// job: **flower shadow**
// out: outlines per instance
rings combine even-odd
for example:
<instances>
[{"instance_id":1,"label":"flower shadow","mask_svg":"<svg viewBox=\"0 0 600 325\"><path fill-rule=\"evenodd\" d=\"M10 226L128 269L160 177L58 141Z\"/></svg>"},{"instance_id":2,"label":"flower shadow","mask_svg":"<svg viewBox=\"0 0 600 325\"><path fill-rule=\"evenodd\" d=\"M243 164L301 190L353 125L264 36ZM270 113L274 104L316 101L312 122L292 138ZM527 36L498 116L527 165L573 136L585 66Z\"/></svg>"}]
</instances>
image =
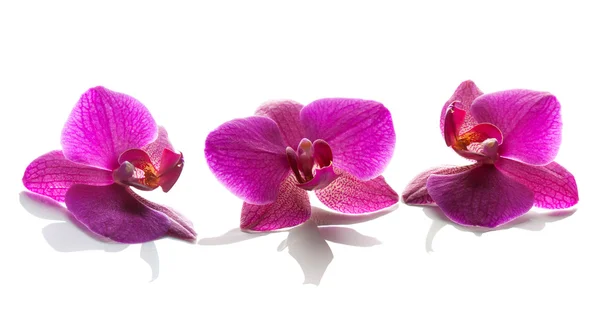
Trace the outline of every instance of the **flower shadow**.
<instances>
[{"instance_id":1,"label":"flower shadow","mask_svg":"<svg viewBox=\"0 0 600 325\"><path fill-rule=\"evenodd\" d=\"M30 192L22 191L19 195L19 201L23 208L32 215L41 219L57 221L49 224L42 229L42 234L47 243L55 250L62 253L96 250L101 250L112 253L122 251L128 247L128 244L116 243L90 232L87 228L77 221L71 213L61 204L47 197ZM151 282L158 278L159 272L159 256L154 242L149 242L141 245L140 258L148 264L152 272Z\"/></svg>"},{"instance_id":2,"label":"flower shadow","mask_svg":"<svg viewBox=\"0 0 600 325\"><path fill-rule=\"evenodd\" d=\"M423 211L426 216L432 220L432 223L426 237L425 244L425 248L427 252L433 252L433 241L435 237L441 229L448 225L452 226L460 231L473 233L477 236L481 236L485 233L504 230L513 228L517 228L530 231L540 231L544 229L547 223L551 223L565 218L575 213L578 208L572 208L563 210L547 211L531 211L505 224L495 228L491 228L471 227L459 225L453 222L447 218L439 207L432 206L423 207Z\"/></svg>"},{"instance_id":3,"label":"flower shadow","mask_svg":"<svg viewBox=\"0 0 600 325\"><path fill-rule=\"evenodd\" d=\"M288 234L287 238L280 243L277 249L280 252L287 250L291 257L295 259L303 271L305 279L304 284L319 285L329 265L334 257L329 242L358 247L371 247L382 243L376 238L364 235L351 228L339 226L354 224L376 219L397 209L398 205L372 213L360 215L345 214L328 211L315 207L311 207L311 218L303 224L287 230ZM245 232L236 227L221 236L201 239L197 243L201 245L226 245L268 235L268 232Z\"/></svg>"}]
</instances>

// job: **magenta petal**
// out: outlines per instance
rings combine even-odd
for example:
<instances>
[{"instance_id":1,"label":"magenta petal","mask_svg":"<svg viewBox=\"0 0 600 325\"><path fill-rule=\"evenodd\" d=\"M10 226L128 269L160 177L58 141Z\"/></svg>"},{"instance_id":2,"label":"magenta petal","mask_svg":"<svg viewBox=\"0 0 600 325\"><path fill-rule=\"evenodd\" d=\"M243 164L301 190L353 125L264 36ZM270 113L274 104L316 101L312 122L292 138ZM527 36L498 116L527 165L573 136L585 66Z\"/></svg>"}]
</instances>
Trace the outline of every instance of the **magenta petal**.
<instances>
[{"instance_id":1,"label":"magenta petal","mask_svg":"<svg viewBox=\"0 0 600 325\"><path fill-rule=\"evenodd\" d=\"M330 166L316 169L314 174L314 178L307 182L297 184L297 186L305 190L316 190L321 189L326 187L339 176L334 172L334 168L331 164Z\"/></svg>"},{"instance_id":2,"label":"magenta petal","mask_svg":"<svg viewBox=\"0 0 600 325\"><path fill-rule=\"evenodd\" d=\"M399 201L399 195L387 184L382 176L377 177L368 181L362 181L343 171L337 170L339 177L328 186L326 188L315 191L316 197L329 208L343 213L358 214L376 211L391 206Z\"/></svg>"},{"instance_id":3,"label":"magenta petal","mask_svg":"<svg viewBox=\"0 0 600 325\"><path fill-rule=\"evenodd\" d=\"M162 155L160 167L159 172L160 177L159 182L162 189L165 193L170 191L170 190L175 184L180 176L184 166L183 154L174 152L170 150L165 148Z\"/></svg>"},{"instance_id":4,"label":"magenta petal","mask_svg":"<svg viewBox=\"0 0 600 325\"><path fill-rule=\"evenodd\" d=\"M389 110L378 102L358 99L351 99L334 98L330 99L322 99L312 102L301 110L301 120L308 138L314 140L321 139L327 141L333 152L333 158L335 165L362 180L371 179L381 174L391 159L394 149L396 138L391 116Z\"/></svg>"},{"instance_id":5,"label":"magenta petal","mask_svg":"<svg viewBox=\"0 0 600 325\"><path fill-rule=\"evenodd\" d=\"M470 110L471 104L475 99L484 93L477 87L473 81L468 80L461 83L447 102L443 106L440 119L440 130L444 136L444 127L448 106L455 102L459 102L460 106L459 107L465 111L465 114L463 122L458 130L458 134L461 134L474 126L478 123L471 114Z\"/></svg>"},{"instance_id":6,"label":"magenta petal","mask_svg":"<svg viewBox=\"0 0 600 325\"><path fill-rule=\"evenodd\" d=\"M406 187L402 194L402 198L405 203L411 205L435 205L434 201L429 194L427 190L427 181L430 176L434 174L439 175L453 175L477 167L477 163L472 165L462 166L442 166L433 168L425 171L419 174L413 179L410 182Z\"/></svg>"},{"instance_id":7,"label":"magenta petal","mask_svg":"<svg viewBox=\"0 0 600 325\"><path fill-rule=\"evenodd\" d=\"M561 140L561 129L562 125L560 113L560 105L554 96L549 93L527 90L510 90L482 95L473 102L471 110L474 117L480 123L487 122L495 125L501 130L504 137L503 143L499 152L501 156L516 159L529 164L538 165L544 165L551 162L557 154Z\"/></svg>"},{"instance_id":8,"label":"magenta petal","mask_svg":"<svg viewBox=\"0 0 600 325\"><path fill-rule=\"evenodd\" d=\"M182 216L176 212L169 208L159 204L150 201L138 195L133 191L129 190L128 192L136 199L143 204L149 208L165 214L170 220L170 227L166 234L166 235L184 240L191 241L195 241L197 235L193 227L193 223L188 219Z\"/></svg>"},{"instance_id":9,"label":"magenta petal","mask_svg":"<svg viewBox=\"0 0 600 325\"><path fill-rule=\"evenodd\" d=\"M534 166L525 164L507 159L499 159L496 163L497 168L504 173L525 185L534 192L535 198L534 206L549 209L559 209L571 207L579 201L577 185L574 176L562 166L555 162L549 164L544 166Z\"/></svg>"},{"instance_id":10,"label":"magenta petal","mask_svg":"<svg viewBox=\"0 0 600 325\"><path fill-rule=\"evenodd\" d=\"M244 202L242 211L240 227L247 230L262 231L268 231L291 227L301 224L310 218L311 212L309 198L307 192L301 189L296 186L296 181L293 175L289 175L281 184L277 198L273 203L264 205L257 205Z\"/></svg>"},{"instance_id":11,"label":"magenta petal","mask_svg":"<svg viewBox=\"0 0 600 325\"><path fill-rule=\"evenodd\" d=\"M118 242L127 243L140 243L150 241L163 236L170 228L171 223L169 219L164 213L151 209L134 198L126 188L117 184L106 186L77 185L72 186L66 193L65 202L69 211L73 213L76 219L86 226L93 232Z\"/></svg>"},{"instance_id":12,"label":"magenta petal","mask_svg":"<svg viewBox=\"0 0 600 325\"><path fill-rule=\"evenodd\" d=\"M294 101L288 100L280 100L278 101L272 101L265 103L258 108L255 113L256 115L268 117L276 122L282 133L285 143L292 148L297 148L300 142L304 137L302 125L300 121L300 112L303 107L303 105Z\"/></svg>"},{"instance_id":13,"label":"magenta petal","mask_svg":"<svg viewBox=\"0 0 600 325\"><path fill-rule=\"evenodd\" d=\"M161 126L158 126L158 133L157 137L154 141L147 145L141 148L144 151L148 154L151 160L153 165L157 167L161 166L161 159L165 148L175 153L175 150L168 138L168 134L165 128Z\"/></svg>"},{"instance_id":14,"label":"magenta petal","mask_svg":"<svg viewBox=\"0 0 600 325\"><path fill-rule=\"evenodd\" d=\"M209 167L218 180L233 193L249 203L256 204L265 204L274 202L278 196L280 185L291 171L286 154L286 145L277 124L272 120L265 117L254 116L249 118L233 120L225 123L209 134L205 143L205 154Z\"/></svg>"},{"instance_id":15,"label":"magenta petal","mask_svg":"<svg viewBox=\"0 0 600 325\"><path fill-rule=\"evenodd\" d=\"M61 151L52 151L39 157L29 164L25 171L22 181L25 187L31 191L51 198L63 203L65 194L70 186L74 184L101 185L109 185L114 183L111 171L106 170L75 163L66 159Z\"/></svg>"},{"instance_id":16,"label":"magenta petal","mask_svg":"<svg viewBox=\"0 0 600 325\"><path fill-rule=\"evenodd\" d=\"M533 206L534 198L533 192L524 185L506 176L493 166L485 164L473 169L452 175L431 175L427 182L427 190L432 198L450 220L462 225L488 227L492 228L510 221L525 213Z\"/></svg>"},{"instance_id":17,"label":"magenta petal","mask_svg":"<svg viewBox=\"0 0 600 325\"><path fill-rule=\"evenodd\" d=\"M154 120L145 106L135 99L127 95L111 91L102 87L95 87L83 94L71 113L63 129L61 141L65 157L70 160L76 162L112 170L118 167L117 160L120 154L129 149L143 147L155 139L157 134L157 127Z\"/></svg>"}]
</instances>

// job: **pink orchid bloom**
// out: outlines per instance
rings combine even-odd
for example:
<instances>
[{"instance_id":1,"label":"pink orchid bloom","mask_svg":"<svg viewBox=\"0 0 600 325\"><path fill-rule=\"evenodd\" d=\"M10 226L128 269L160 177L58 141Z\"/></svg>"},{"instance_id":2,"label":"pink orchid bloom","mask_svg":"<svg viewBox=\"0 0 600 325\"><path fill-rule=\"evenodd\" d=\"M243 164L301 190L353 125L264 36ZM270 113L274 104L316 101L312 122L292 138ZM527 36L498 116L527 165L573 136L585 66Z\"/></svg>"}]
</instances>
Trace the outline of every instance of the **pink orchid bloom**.
<instances>
[{"instance_id":1,"label":"pink orchid bloom","mask_svg":"<svg viewBox=\"0 0 600 325\"><path fill-rule=\"evenodd\" d=\"M534 206L549 209L569 208L578 202L578 192L575 178L564 167L553 161L557 154L561 140L561 127L560 104L554 96L549 93L527 90L510 90L483 94L472 81L464 81L444 106L440 121L440 127L447 145L464 158L476 161L473 165L463 166L438 167L423 172L413 179L403 193L403 199L407 204L420 205L437 205L450 220L462 225L487 227L492 228L508 222L524 214Z\"/></svg>"},{"instance_id":2,"label":"pink orchid bloom","mask_svg":"<svg viewBox=\"0 0 600 325\"><path fill-rule=\"evenodd\" d=\"M97 86L83 94L71 113L63 129L61 141L63 151L52 151L37 158L27 168L23 177L23 184L31 191L64 203L75 218L95 234L123 243L139 243L153 240L166 235L188 240L195 240L196 236L190 221L168 208L144 199L134 192L130 187L145 191L149 191L161 187L164 192L168 192L178 180L184 164L183 155L175 152L164 127L158 127L150 113L144 105L132 97Z\"/></svg>"},{"instance_id":3,"label":"pink orchid bloom","mask_svg":"<svg viewBox=\"0 0 600 325\"><path fill-rule=\"evenodd\" d=\"M294 101L279 101L267 103L257 109L256 116L229 121L210 133L206 139L205 154L210 169L221 183L234 194L244 200L241 218L241 228L246 230L265 231L291 227L304 223L310 218L311 208L307 191L313 190L320 201L330 208L345 213L357 214L375 211L388 207L398 202L399 196L385 181L381 174L391 159L395 144L395 134L390 113L381 103L357 99L321 99L304 106Z\"/></svg>"}]
</instances>

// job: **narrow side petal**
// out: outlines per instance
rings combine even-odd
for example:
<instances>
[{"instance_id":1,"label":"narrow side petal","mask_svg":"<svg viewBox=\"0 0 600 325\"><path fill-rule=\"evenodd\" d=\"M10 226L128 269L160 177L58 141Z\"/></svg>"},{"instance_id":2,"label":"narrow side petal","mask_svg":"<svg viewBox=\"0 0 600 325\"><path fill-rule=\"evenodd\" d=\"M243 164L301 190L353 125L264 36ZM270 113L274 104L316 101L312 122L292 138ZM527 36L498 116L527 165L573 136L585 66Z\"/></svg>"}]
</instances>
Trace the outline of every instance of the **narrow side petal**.
<instances>
[{"instance_id":1,"label":"narrow side petal","mask_svg":"<svg viewBox=\"0 0 600 325\"><path fill-rule=\"evenodd\" d=\"M264 116L269 118L276 122L282 133L285 143L292 148L297 148L299 143L304 137L304 133L300 119L300 112L304 105L290 100L281 100L277 101L271 101L263 104L256 110L255 114L259 116Z\"/></svg>"},{"instance_id":2,"label":"narrow side petal","mask_svg":"<svg viewBox=\"0 0 600 325\"><path fill-rule=\"evenodd\" d=\"M262 205L257 205L246 202L244 202L242 210L240 227L245 230L266 231L292 227L303 223L310 218L311 212L310 204L308 195L306 191L296 186L296 180L293 175L289 175L281 184L277 198L273 203Z\"/></svg>"},{"instance_id":3,"label":"narrow side petal","mask_svg":"<svg viewBox=\"0 0 600 325\"><path fill-rule=\"evenodd\" d=\"M462 166L443 166L432 168L421 173L411 180L402 193L402 198L405 203L411 205L435 205L434 201L428 193L426 184L429 177L434 174L439 175L451 175L463 172L478 166L476 163L472 165Z\"/></svg>"},{"instance_id":4,"label":"narrow side petal","mask_svg":"<svg viewBox=\"0 0 600 325\"><path fill-rule=\"evenodd\" d=\"M188 219L167 207L148 200L140 196L134 192L130 189L127 191L137 200L149 208L155 210L164 214L169 218L171 223L166 235L184 240L195 242L197 235L193 227L193 223Z\"/></svg>"},{"instance_id":5,"label":"narrow side petal","mask_svg":"<svg viewBox=\"0 0 600 325\"><path fill-rule=\"evenodd\" d=\"M431 175L427 182L427 189L432 198L450 220L462 225L487 227L492 228L510 221L525 213L533 206L534 194L529 188L513 179L504 175L492 165L482 165L476 168L452 175Z\"/></svg>"},{"instance_id":6,"label":"narrow side petal","mask_svg":"<svg viewBox=\"0 0 600 325\"><path fill-rule=\"evenodd\" d=\"M252 204L265 204L274 202L278 195L280 185L290 172L290 169L286 154L286 145L283 140L280 130L274 121L265 117L254 116L249 118L232 120L222 125L208 135L205 144L205 155L210 169L221 183L237 196Z\"/></svg>"},{"instance_id":7,"label":"narrow side petal","mask_svg":"<svg viewBox=\"0 0 600 325\"><path fill-rule=\"evenodd\" d=\"M118 167L117 160L120 154L129 149L140 148L152 142L157 137L157 126L150 113L144 105L132 97L121 93L114 92L102 87L90 88L85 94L83 94L71 113L63 129L61 141L65 157L70 160L76 162L112 170Z\"/></svg>"},{"instance_id":8,"label":"narrow side petal","mask_svg":"<svg viewBox=\"0 0 600 325\"><path fill-rule=\"evenodd\" d=\"M151 209L134 198L126 188L117 184L106 186L92 186L75 184L66 192L65 201L68 209L75 217L80 222L93 232L121 243L140 243L154 240L165 235L170 228L172 222L164 213Z\"/></svg>"},{"instance_id":9,"label":"narrow side petal","mask_svg":"<svg viewBox=\"0 0 600 325\"><path fill-rule=\"evenodd\" d=\"M328 143L332 149L334 164L361 180L369 180L381 174L391 159L395 145L396 137L390 111L379 102L357 99L330 98L314 101L302 109L300 117L308 138L312 140L322 139Z\"/></svg>"},{"instance_id":10,"label":"narrow side petal","mask_svg":"<svg viewBox=\"0 0 600 325\"><path fill-rule=\"evenodd\" d=\"M534 192L535 198L534 206L549 209L561 209L570 207L574 205L579 201L577 184L573 175L567 170L556 162L552 162L544 166L534 166L525 164L507 159L499 159L496 163L497 168L505 174L525 185Z\"/></svg>"},{"instance_id":11,"label":"narrow side petal","mask_svg":"<svg viewBox=\"0 0 600 325\"><path fill-rule=\"evenodd\" d=\"M395 204L399 201L399 196L385 181L384 176L379 176L373 179L366 181L362 181L348 173L340 170L335 170L339 175L329 186L315 191L317 198L328 207L339 212L354 214L368 213L386 208Z\"/></svg>"},{"instance_id":12,"label":"narrow side petal","mask_svg":"<svg viewBox=\"0 0 600 325\"><path fill-rule=\"evenodd\" d=\"M476 125L478 123L471 114L470 109L472 102L484 93L477 87L473 81L468 80L461 83L447 102L443 106L440 118L440 129L444 137L444 127L448 106L455 102L459 102L461 107L465 112L465 114L463 122L458 130L457 135L465 132Z\"/></svg>"},{"instance_id":13,"label":"narrow side petal","mask_svg":"<svg viewBox=\"0 0 600 325\"><path fill-rule=\"evenodd\" d=\"M532 165L544 165L550 163L557 155L561 140L561 130L562 126L559 101L550 93L527 90L509 90L482 95L472 103L471 111L476 120L481 123L487 122L495 125L501 130L504 138L499 152L501 156L518 160Z\"/></svg>"},{"instance_id":14,"label":"narrow side petal","mask_svg":"<svg viewBox=\"0 0 600 325\"><path fill-rule=\"evenodd\" d=\"M109 185L114 182L111 171L83 165L67 160L61 151L52 151L39 157L29 164L22 179L24 186L31 191L51 198L60 202L64 201L65 194L69 188L74 184L98 185Z\"/></svg>"}]
</instances>

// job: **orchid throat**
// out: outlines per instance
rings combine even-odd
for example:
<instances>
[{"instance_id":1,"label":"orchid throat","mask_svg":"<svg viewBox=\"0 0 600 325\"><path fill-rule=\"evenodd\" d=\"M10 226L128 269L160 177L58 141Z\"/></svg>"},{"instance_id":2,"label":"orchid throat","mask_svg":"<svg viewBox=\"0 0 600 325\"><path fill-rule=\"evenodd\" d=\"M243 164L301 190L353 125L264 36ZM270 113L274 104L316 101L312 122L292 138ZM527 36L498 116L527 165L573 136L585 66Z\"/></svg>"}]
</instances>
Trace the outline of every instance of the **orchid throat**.
<instances>
[{"instance_id":1,"label":"orchid throat","mask_svg":"<svg viewBox=\"0 0 600 325\"><path fill-rule=\"evenodd\" d=\"M333 169L333 156L332 151L328 143L321 139L316 140L314 143L304 137L300 142L296 150L290 147L286 147L286 154L290 167L298 182L297 186L306 190L313 190L325 188L337 177Z\"/></svg>"}]
</instances>

